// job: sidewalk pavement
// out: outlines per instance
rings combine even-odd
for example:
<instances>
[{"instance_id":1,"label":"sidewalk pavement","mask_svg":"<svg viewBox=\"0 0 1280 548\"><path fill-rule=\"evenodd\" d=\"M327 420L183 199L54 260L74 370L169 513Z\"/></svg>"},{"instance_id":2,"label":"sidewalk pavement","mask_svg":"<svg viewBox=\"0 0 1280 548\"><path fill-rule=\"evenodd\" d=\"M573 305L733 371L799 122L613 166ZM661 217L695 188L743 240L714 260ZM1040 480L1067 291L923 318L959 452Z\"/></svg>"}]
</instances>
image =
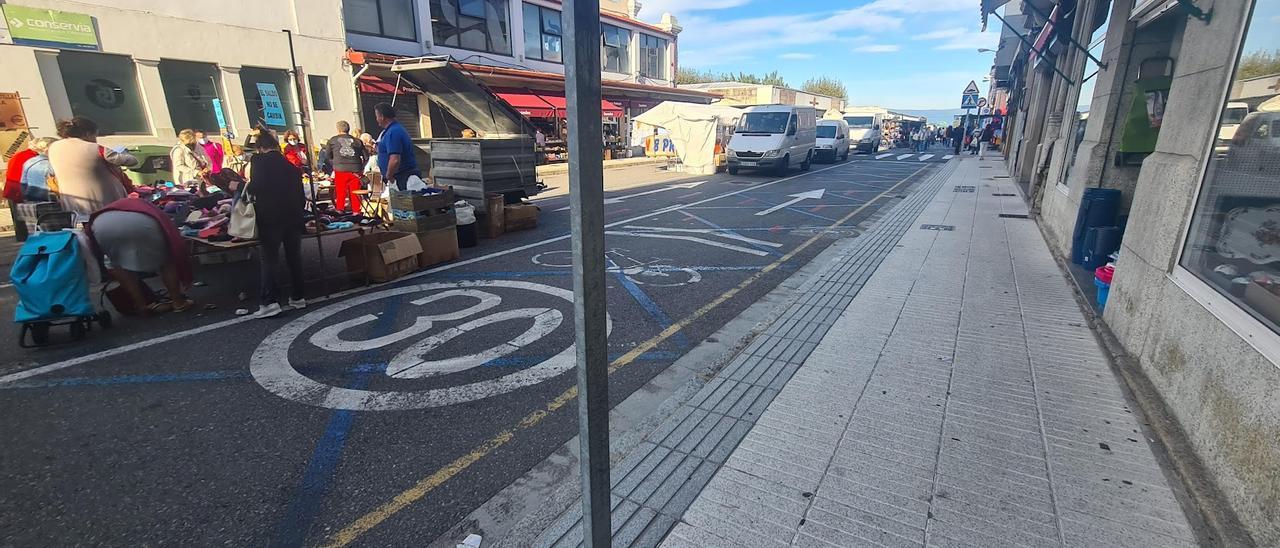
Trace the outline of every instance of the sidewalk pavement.
<instances>
[{"instance_id":1,"label":"sidewalk pavement","mask_svg":"<svg viewBox=\"0 0 1280 548\"><path fill-rule=\"evenodd\" d=\"M998 160L958 157L917 188L817 276L798 301L729 365L613 469L613 529L615 545L681 547L752 546L1195 546L1198 542L1181 504L1181 487L1169 480L1065 279L1015 188ZM538 546L573 546L581 543L580 510L576 504L539 537Z\"/></svg>"}]
</instances>

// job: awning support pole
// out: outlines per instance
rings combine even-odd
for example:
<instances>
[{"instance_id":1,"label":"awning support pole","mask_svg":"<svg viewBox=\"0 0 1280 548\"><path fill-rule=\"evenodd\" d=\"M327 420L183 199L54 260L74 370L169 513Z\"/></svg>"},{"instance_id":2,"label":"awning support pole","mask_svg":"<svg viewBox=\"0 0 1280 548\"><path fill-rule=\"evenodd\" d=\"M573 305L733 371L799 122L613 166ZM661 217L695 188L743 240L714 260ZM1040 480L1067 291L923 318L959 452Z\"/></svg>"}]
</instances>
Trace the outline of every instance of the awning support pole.
<instances>
[{"instance_id":1,"label":"awning support pole","mask_svg":"<svg viewBox=\"0 0 1280 548\"><path fill-rule=\"evenodd\" d=\"M1106 69L1108 65L1092 55L1089 51L1087 47L1080 44L1069 34L1063 36L1068 44L1078 49L1102 69ZM1025 6L1048 21L1049 17L1031 3L1027 3Z\"/></svg>"},{"instance_id":2,"label":"awning support pole","mask_svg":"<svg viewBox=\"0 0 1280 548\"><path fill-rule=\"evenodd\" d=\"M565 51L566 95L568 110L568 143L575 330L578 398L578 415L583 518L582 525L584 545L589 548L607 548L611 545L608 376L603 210L603 149L601 100L600 19L600 0L565 0L563 25L568 41Z\"/></svg>"},{"instance_id":3,"label":"awning support pole","mask_svg":"<svg viewBox=\"0 0 1280 548\"><path fill-rule=\"evenodd\" d=\"M1037 50L1032 42L1025 36L1021 34L998 13L992 12L989 14L994 16L1016 36L1033 52L1045 59L1051 69L1065 80L1070 85L1074 85L1073 80L1067 75L1058 69L1055 63L1047 59L1042 50Z\"/></svg>"}]
</instances>

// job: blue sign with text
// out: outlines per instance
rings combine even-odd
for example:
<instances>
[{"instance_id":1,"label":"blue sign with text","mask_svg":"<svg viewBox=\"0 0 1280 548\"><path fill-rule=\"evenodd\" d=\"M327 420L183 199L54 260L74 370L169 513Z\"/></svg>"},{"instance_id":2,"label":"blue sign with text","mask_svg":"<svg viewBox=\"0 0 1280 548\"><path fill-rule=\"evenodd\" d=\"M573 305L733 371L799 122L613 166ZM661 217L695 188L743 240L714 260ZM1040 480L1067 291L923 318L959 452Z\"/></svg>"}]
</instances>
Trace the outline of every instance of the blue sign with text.
<instances>
[{"instance_id":1,"label":"blue sign with text","mask_svg":"<svg viewBox=\"0 0 1280 548\"><path fill-rule=\"evenodd\" d=\"M261 99L263 111L263 118L268 125L283 127L287 125L284 109L277 90L274 84L268 83L257 83L256 85Z\"/></svg>"},{"instance_id":2,"label":"blue sign with text","mask_svg":"<svg viewBox=\"0 0 1280 548\"><path fill-rule=\"evenodd\" d=\"M226 120L222 108L220 98L211 98L212 106L217 122L219 128L225 130L227 126Z\"/></svg>"}]
</instances>

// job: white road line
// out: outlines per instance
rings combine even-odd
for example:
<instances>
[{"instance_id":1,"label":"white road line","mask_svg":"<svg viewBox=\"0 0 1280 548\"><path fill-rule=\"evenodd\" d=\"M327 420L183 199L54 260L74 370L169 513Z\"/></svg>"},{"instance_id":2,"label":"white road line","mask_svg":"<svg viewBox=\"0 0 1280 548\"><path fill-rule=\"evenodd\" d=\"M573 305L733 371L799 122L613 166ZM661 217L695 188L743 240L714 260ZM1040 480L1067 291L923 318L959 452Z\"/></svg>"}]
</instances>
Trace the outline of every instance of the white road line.
<instances>
[{"instance_id":1,"label":"white road line","mask_svg":"<svg viewBox=\"0 0 1280 548\"><path fill-rule=\"evenodd\" d=\"M899 155L896 159L900 161L914 156L914 154L902 154L904 155Z\"/></svg>"},{"instance_id":2,"label":"white road line","mask_svg":"<svg viewBox=\"0 0 1280 548\"><path fill-rule=\"evenodd\" d=\"M920 161L926 161L936 156L933 154L925 154L920 157Z\"/></svg>"},{"instance_id":3,"label":"white road line","mask_svg":"<svg viewBox=\"0 0 1280 548\"><path fill-rule=\"evenodd\" d=\"M22 371L0 376L0 384L6 384L75 366L195 335L255 320L254 316L242 316L121 346ZM410 274L390 282L345 290L332 295L312 300L313 303L339 299L375 288L397 283L524 251L570 238L569 233L540 241L447 264ZM607 224L606 228L621 226L652 217L658 214L703 204L793 180L802 177L843 167L848 167L854 164L838 164L755 185L735 191L719 194L696 202L665 208L661 210Z\"/></svg>"},{"instance_id":4,"label":"white road line","mask_svg":"<svg viewBox=\"0 0 1280 548\"><path fill-rule=\"evenodd\" d=\"M760 240L751 238L728 232L721 229L692 229L653 227L633 225L629 225L622 228L634 230L658 232L683 233L713 234L719 237L741 241L758 245L762 245L779 248L784 244Z\"/></svg>"},{"instance_id":5,"label":"white road line","mask_svg":"<svg viewBox=\"0 0 1280 548\"><path fill-rule=\"evenodd\" d=\"M888 153L886 154L882 154L878 155L875 157L877 160L885 158L893 155L892 153Z\"/></svg>"},{"instance_id":6,"label":"white road line","mask_svg":"<svg viewBox=\"0 0 1280 548\"><path fill-rule=\"evenodd\" d=\"M694 242L725 249L760 256L765 256L769 253L758 249L747 248L731 244L689 236L680 235L643 232L609 231L605 231L605 235L631 236L645 238L663 239L680 240Z\"/></svg>"},{"instance_id":7,"label":"white road line","mask_svg":"<svg viewBox=\"0 0 1280 548\"><path fill-rule=\"evenodd\" d=\"M944 160L949 160L953 158L955 156L953 155L946 155L941 158Z\"/></svg>"}]
</instances>

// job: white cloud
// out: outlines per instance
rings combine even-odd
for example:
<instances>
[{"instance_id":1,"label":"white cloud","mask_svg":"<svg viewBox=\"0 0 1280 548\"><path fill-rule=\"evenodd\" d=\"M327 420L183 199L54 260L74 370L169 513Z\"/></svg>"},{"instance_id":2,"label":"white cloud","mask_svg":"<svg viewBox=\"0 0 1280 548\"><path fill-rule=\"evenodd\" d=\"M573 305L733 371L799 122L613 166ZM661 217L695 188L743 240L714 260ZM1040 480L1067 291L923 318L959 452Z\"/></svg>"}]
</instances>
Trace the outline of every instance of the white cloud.
<instances>
[{"instance_id":1,"label":"white cloud","mask_svg":"<svg viewBox=\"0 0 1280 548\"><path fill-rule=\"evenodd\" d=\"M639 15L640 19L648 21L657 21L663 13L671 13L677 15L682 15L697 11L708 11L740 7L748 4L753 0L700 0L693 2L686 0L642 0Z\"/></svg>"},{"instance_id":2,"label":"white cloud","mask_svg":"<svg viewBox=\"0 0 1280 548\"><path fill-rule=\"evenodd\" d=\"M975 10L974 1L970 0L876 0L858 9L886 13L907 13L912 14Z\"/></svg>"},{"instance_id":3,"label":"white cloud","mask_svg":"<svg viewBox=\"0 0 1280 548\"><path fill-rule=\"evenodd\" d=\"M891 53L901 51L901 46L892 44L873 44L871 45L860 46L853 49L854 52L865 53Z\"/></svg>"},{"instance_id":4,"label":"white cloud","mask_svg":"<svg viewBox=\"0 0 1280 548\"><path fill-rule=\"evenodd\" d=\"M947 38L940 44L933 48L937 50L961 50L970 49L974 50L983 48L994 49L998 46L1000 38L1000 32L980 32L973 31L963 33Z\"/></svg>"},{"instance_id":5,"label":"white cloud","mask_svg":"<svg viewBox=\"0 0 1280 548\"><path fill-rule=\"evenodd\" d=\"M948 39L962 36L969 32L963 28L952 28L948 29L941 29L911 37L915 40L935 40Z\"/></svg>"},{"instance_id":6,"label":"white cloud","mask_svg":"<svg viewBox=\"0 0 1280 548\"><path fill-rule=\"evenodd\" d=\"M778 58L788 60L800 60L813 59L816 55L811 53L789 52L778 55Z\"/></svg>"}]
</instances>

